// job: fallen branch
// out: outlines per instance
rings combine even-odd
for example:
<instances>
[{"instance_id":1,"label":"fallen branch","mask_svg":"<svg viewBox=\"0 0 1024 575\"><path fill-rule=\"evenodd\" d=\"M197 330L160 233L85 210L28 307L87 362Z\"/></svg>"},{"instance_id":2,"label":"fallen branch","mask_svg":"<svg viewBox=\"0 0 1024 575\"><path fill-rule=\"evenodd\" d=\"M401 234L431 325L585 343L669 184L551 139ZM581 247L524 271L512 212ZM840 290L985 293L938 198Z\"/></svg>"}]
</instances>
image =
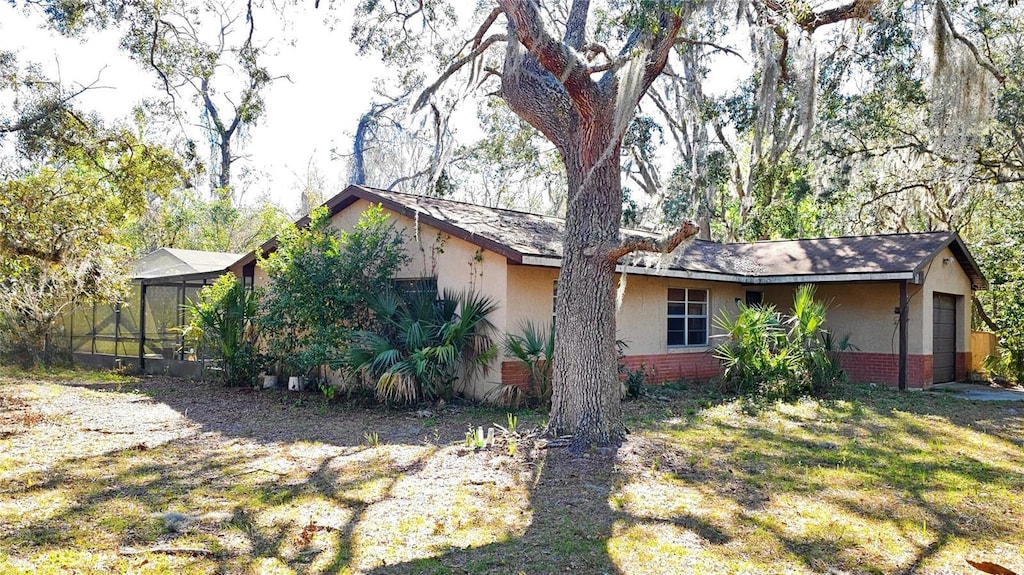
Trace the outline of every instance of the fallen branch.
<instances>
[{"instance_id":1,"label":"fallen branch","mask_svg":"<svg viewBox=\"0 0 1024 575\"><path fill-rule=\"evenodd\" d=\"M119 552L122 555L140 555L148 553L158 553L176 555L188 555L211 556L215 553L209 549L193 547L157 546L144 549L138 549L129 547L120 549Z\"/></svg>"}]
</instances>

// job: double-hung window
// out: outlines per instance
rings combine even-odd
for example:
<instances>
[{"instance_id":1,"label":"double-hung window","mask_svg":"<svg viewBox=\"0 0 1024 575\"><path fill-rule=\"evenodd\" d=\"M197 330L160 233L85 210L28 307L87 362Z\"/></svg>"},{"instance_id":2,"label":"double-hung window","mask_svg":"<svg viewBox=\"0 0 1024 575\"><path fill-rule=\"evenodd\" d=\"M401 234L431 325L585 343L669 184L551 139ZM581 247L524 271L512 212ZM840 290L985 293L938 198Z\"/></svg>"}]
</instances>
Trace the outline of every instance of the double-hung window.
<instances>
[{"instance_id":1,"label":"double-hung window","mask_svg":"<svg viewBox=\"0 0 1024 575\"><path fill-rule=\"evenodd\" d=\"M690 346L705 346L708 342L708 319L709 293L706 289L668 288L667 315L667 343L669 347Z\"/></svg>"}]
</instances>

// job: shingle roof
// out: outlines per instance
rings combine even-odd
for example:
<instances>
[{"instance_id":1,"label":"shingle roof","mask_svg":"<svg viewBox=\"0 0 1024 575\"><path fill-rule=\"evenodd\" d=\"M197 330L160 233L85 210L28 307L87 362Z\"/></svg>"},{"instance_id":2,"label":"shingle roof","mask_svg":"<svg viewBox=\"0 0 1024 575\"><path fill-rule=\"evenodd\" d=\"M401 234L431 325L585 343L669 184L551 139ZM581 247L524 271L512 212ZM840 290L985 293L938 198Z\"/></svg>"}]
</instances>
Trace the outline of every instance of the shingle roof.
<instances>
[{"instance_id":1,"label":"shingle roof","mask_svg":"<svg viewBox=\"0 0 1024 575\"><path fill-rule=\"evenodd\" d=\"M925 232L919 233L737 243L721 243L698 240L687 242L670 254L637 254L620 262L655 274L756 283L778 283L808 279L816 281L839 281L873 279L908 279L916 282L928 263L945 247L949 247L976 287L987 287L987 282L956 232ZM562 253L563 219L507 209L491 208L455 201L374 189L361 186L351 186L324 204L335 214L360 199L382 204L389 209L506 256L515 263L557 265ZM624 234L656 237L651 232L624 230ZM272 250L276 245L273 240L264 245L264 252ZM304 218L295 223L301 227L309 221Z\"/></svg>"},{"instance_id":2,"label":"shingle roof","mask_svg":"<svg viewBox=\"0 0 1024 575\"><path fill-rule=\"evenodd\" d=\"M139 280L222 273L243 255L234 253L201 251L172 248L160 248L142 257L134 263L133 278Z\"/></svg>"}]
</instances>

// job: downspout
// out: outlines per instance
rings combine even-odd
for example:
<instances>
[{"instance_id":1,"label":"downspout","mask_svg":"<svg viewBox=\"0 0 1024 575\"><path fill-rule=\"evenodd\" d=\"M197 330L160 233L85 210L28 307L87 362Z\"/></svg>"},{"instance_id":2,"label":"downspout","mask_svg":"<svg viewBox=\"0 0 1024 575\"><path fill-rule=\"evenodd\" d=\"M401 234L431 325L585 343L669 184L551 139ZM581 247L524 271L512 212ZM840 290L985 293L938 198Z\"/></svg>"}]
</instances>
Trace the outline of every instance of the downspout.
<instances>
[{"instance_id":1,"label":"downspout","mask_svg":"<svg viewBox=\"0 0 1024 575\"><path fill-rule=\"evenodd\" d=\"M899 353L898 376L898 391L905 391L907 387L908 361L908 313L909 309L908 286L907 280L900 281L899 292L899 298L900 302L899 311Z\"/></svg>"}]
</instances>

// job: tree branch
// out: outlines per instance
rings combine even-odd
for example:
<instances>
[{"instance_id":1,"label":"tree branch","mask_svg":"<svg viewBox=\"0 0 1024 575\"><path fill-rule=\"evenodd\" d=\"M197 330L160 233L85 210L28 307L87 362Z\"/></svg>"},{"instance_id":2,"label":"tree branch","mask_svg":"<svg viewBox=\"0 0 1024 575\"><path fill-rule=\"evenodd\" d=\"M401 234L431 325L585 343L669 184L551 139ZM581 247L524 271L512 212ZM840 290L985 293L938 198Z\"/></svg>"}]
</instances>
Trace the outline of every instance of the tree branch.
<instances>
[{"instance_id":1,"label":"tree branch","mask_svg":"<svg viewBox=\"0 0 1024 575\"><path fill-rule=\"evenodd\" d=\"M440 77L423 91L417 99L413 106L412 111L416 112L423 108L440 86L465 65L472 62L492 45L497 42L503 41L507 41L507 36L503 34L495 34L476 45L472 52L466 56L452 63Z\"/></svg>"},{"instance_id":2,"label":"tree branch","mask_svg":"<svg viewBox=\"0 0 1024 575\"><path fill-rule=\"evenodd\" d=\"M1006 77L989 61L982 57L978 50L970 40L958 32L944 2L940 0L936 4L936 9L942 18L951 34L955 39L965 45L973 55L977 63L984 68L989 71L1000 84L1004 84Z\"/></svg>"},{"instance_id":3,"label":"tree branch","mask_svg":"<svg viewBox=\"0 0 1024 575\"><path fill-rule=\"evenodd\" d=\"M999 326L992 320L985 310L980 300L976 296L972 296L973 305L973 309L978 312L979 317L986 326L994 332L999 332L1000 330Z\"/></svg>"},{"instance_id":4,"label":"tree branch","mask_svg":"<svg viewBox=\"0 0 1024 575\"><path fill-rule=\"evenodd\" d=\"M590 79L588 66L571 47L553 38L545 29L535 0L497 0L512 24L519 41L537 61L540 65L565 87L570 97L579 105L587 105L595 86ZM586 3L577 1L572 7Z\"/></svg>"},{"instance_id":5,"label":"tree branch","mask_svg":"<svg viewBox=\"0 0 1024 575\"><path fill-rule=\"evenodd\" d=\"M790 14L795 16L796 24L806 32L813 33L820 27L852 19L869 19L871 9L881 1L879 0L853 0L848 3L818 12L814 11L809 5L801 4L792 8L788 6L789 2L781 2L777 0L762 0L763 5L776 14Z\"/></svg>"},{"instance_id":6,"label":"tree branch","mask_svg":"<svg viewBox=\"0 0 1024 575\"><path fill-rule=\"evenodd\" d=\"M731 48L707 41L704 41L681 37L675 39L675 44L708 46L718 51L738 57L742 62L746 63L745 58L738 52Z\"/></svg>"},{"instance_id":7,"label":"tree branch","mask_svg":"<svg viewBox=\"0 0 1024 575\"><path fill-rule=\"evenodd\" d=\"M691 222L687 222L669 237L658 240L636 236L625 238L620 246L607 253L607 259L611 262L616 262L621 258L629 254L639 251L658 253L668 253L674 250L683 242L699 233L699 228Z\"/></svg>"},{"instance_id":8,"label":"tree branch","mask_svg":"<svg viewBox=\"0 0 1024 575\"><path fill-rule=\"evenodd\" d=\"M99 77L90 84L83 86L71 93L61 97L44 105L34 113L27 117L21 118L17 122L12 124L8 123L0 124L0 133L11 133L28 129L33 125L61 109L69 102L86 91L95 88L99 81Z\"/></svg>"}]
</instances>

